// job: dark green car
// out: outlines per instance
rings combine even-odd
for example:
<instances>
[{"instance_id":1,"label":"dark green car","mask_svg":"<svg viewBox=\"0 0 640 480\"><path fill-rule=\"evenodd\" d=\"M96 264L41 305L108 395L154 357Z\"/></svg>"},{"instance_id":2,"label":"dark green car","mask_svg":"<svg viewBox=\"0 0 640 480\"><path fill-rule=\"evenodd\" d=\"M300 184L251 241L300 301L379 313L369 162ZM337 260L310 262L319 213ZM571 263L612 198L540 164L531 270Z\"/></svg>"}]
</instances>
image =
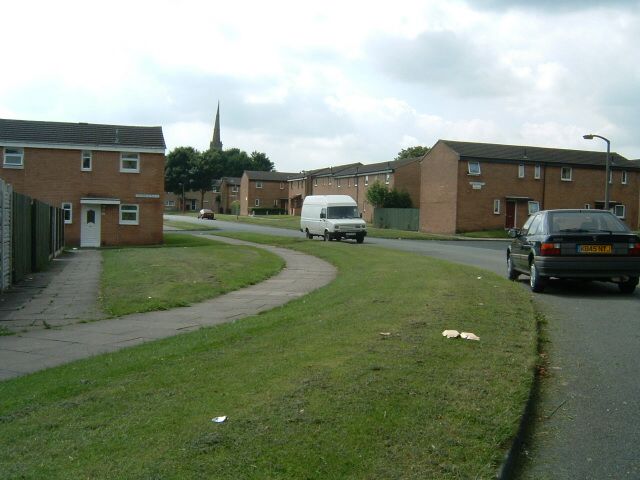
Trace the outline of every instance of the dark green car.
<instances>
[{"instance_id":1,"label":"dark green car","mask_svg":"<svg viewBox=\"0 0 640 480\"><path fill-rule=\"evenodd\" d=\"M531 288L534 292L543 292L549 278L598 280L617 283L621 292L629 294L633 293L638 283L640 275L640 238L635 234L619 219L609 211L589 209L583 210L548 210L537 212L530 217L521 229L512 229L508 232L513 239L507 250L507 274L509 279L516 280L520 274L529 275Z\"/></svg>"}]
</instances>

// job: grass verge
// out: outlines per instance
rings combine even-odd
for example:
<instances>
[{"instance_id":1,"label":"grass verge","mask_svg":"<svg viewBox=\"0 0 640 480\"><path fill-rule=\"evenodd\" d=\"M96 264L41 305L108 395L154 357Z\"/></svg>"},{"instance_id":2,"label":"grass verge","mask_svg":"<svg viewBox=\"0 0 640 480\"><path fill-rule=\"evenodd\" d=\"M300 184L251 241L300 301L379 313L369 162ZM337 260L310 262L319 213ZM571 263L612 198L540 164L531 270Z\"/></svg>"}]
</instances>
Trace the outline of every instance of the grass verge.
<instances>
[{"instance_id":1,"label":"grass verge","mask_svg":"<svg viewBox=\"0 0 640 480\"><path fill-rule=\"evenodd\" d=\"M278 272L285 265L282 259L266 251L250 247L228 245L188 235L166 234L164 247L108 249L103 251L103 271L101 281L101 302L103 310L111 316L118 316L134 313L168 309L187 305L217 296L221 294L260 282Z\"/></svg>"},{"instance_id":2,"label":"grass verge","mask_svg":"<svg viewBox=\"0 0 640 480\"><path fill-rule=\"evenodd\" d=\"M189 222L185 221L169 220L164 220L163 224L170 227L176 228L180 230L187 231L208 231L219 230L214 226L203 225L199 225Z\"/></svg>"},{"instance_id":3,"label":"grass verge","mask_svg":"<svg viewBox=\"0 0 640 480\"><path fill-rule=\"evenodd\" d=\"M362 245L261 237L259 241L282 245L322 257L339 267L339 277L331 284L285 306L251 318L155 342L0 383L0 470L6 478L304 478L315 479L338 478L493 478L514 433L530 388L536 357L535 318L529 295L518 285L490 273L425 257ZM445 340L440 333L448 327L474 332L482 341ZM211 423L212 416L229 415L225 424ZM256 235L236 235L246 239L258 240Z\"/></svg>"}]
</instances>

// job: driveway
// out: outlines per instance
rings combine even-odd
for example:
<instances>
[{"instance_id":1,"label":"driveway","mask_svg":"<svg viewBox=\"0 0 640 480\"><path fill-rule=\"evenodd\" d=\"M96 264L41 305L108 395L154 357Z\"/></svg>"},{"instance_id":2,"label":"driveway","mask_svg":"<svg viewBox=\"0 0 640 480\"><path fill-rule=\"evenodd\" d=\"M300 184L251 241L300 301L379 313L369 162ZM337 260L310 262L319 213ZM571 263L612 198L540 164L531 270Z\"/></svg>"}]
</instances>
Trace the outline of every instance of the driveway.
<instances>
[{"instance_id":1,"label":"driveway","mask_svg":"<svg viewBox=\"0 0 640 480\"><path fill-rule=\"evenodd\" d=\"M546 330L550 342L545 347L549 360L549 374L542 380L541 397L536 407L533 437L526 444L522 454L523 464L515 478L530 479L640 479L640 458L634 447L640 444L640 385L636 368L638 354L640 350L640 292L627 296L620 294L616 286L595 282L590 283L552 281L544 294L533 295L538 308L547 316ZM506 241L430 241L394 240L367 238L363 247L374 245L427 255L458 263L476 266L504 275ZM302 232L215 220L214 226L227 231L245 231L302 238ZM211 226L211 221L192 220ZM523 288L529 288L523 276Z\"/></svg>"}]
</instances>

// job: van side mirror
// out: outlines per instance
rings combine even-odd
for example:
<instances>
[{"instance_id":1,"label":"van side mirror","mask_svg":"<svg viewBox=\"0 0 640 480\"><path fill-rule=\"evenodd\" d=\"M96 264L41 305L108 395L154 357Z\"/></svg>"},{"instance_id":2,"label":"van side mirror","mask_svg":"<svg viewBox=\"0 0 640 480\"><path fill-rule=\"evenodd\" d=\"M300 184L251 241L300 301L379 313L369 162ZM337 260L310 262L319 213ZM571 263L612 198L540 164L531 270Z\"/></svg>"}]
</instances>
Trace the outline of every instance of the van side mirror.
<instances>
[{"instance_id":1,"label":"van side mirror","mask_svg":"<svg viewBox=\"0 0 640 480\"><path fill-rule=\"evenodd\" d=\"M364 217L363 216L362 212L360 212L359 215L360 218Z\"/></svg>"},{"instance_id":2,"label":"van side mirror","mask_svg":"<svg viewBox=\"0 0 640 480\"><path fill-rule=\"evenodd\" d=\"M326 217L326 213L320 213L320 217L321 219L325 219Z\"/></svg>"}]
</instances>

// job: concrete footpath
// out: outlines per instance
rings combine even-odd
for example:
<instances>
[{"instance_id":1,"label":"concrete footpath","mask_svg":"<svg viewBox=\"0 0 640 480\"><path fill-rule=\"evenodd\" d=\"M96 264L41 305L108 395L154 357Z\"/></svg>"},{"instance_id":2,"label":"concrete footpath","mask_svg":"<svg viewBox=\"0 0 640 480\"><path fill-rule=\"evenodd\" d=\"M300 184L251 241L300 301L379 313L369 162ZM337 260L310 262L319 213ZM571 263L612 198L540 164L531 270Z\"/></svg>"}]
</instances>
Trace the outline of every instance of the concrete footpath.
<instances>
[{"instance_id":1,"label":"concrete footpath","mask_svg":"<svg viewBox=\"0 0 640 480\"><path fill-rule=\"evenodd\" d=\"M283 258L287 264L281 272L262 283L232 292L192 306L170 310L129 315L119 318L69 324L70 317L64 319L63 303L79 294L77 282L69 280L73 271L85 260L81 272L90 277L100 273L99 252L94 251L93 263L83 250L78 254L72 253L49 276L47 286L41 283L47 279L40 279L41 290L30 296L28 303L32 303L30 314L25 314L24 309L11 307L10 294L6 295L5 310L20 318L0 321L0 325L29 327L17 335L0 336L0 381L84 358L199 329L204 327L237 320L287 303L331 282L336 277L336 269L328 263L315 257L287 249L250 243L229 238L204 235L202 236L226 243L262 248ZM83 307L90 319L100 318L100 312L92 309L97 297L97 285L86 284L90 286L82 290ZM51 304L52 298L66 299L50 309L42 308ZM85 295L92 287L95 295L92 300ZM43 325L58 326L44 329Z\"/></svg>"}]
</instances>

